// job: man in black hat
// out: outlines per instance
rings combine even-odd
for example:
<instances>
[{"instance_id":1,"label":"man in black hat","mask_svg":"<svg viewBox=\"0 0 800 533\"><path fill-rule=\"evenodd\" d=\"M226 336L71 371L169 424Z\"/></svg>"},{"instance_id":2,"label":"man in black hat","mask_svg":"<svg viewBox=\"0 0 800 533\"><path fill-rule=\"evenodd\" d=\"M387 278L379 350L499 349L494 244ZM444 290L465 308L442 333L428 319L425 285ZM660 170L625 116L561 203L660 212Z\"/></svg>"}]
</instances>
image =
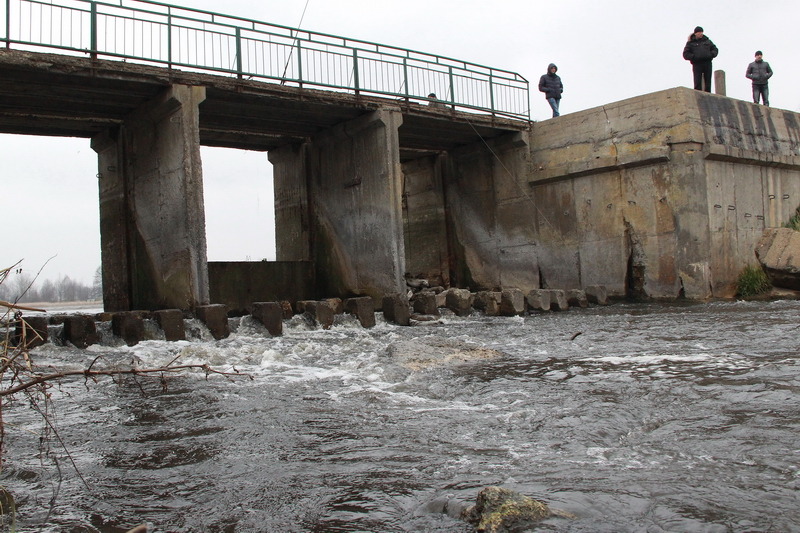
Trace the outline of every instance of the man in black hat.
<instances>
[{"instance_id":1,"label":"man in black hat","mask_svg":"<svg viewBox=\"0 0 800 533\"><path fill-rule=\"evenodd\" d=\"M694 31L689 37L683 51L683 58L690 61L693 67L694 81L694 89L711 92L712 61L718 54L718 49L710 39L704 35L703 27L697 26Z\"/></svg>"},{"instance_id":2,"label":"man in black hat","mask_svg":"<svg viewBox=\"0 0 800 533\"><path fill-rule=\"evenodd\" d=\"M774 74L768 62L763 61L763 55L761 51L756 51L755 56L755 61L749 64L746 73L746 77L752 80L752 90L754 103L758 104L761 98L764 105L769 106L769 99L768 80Z\"/></svg>"}]
</instances>

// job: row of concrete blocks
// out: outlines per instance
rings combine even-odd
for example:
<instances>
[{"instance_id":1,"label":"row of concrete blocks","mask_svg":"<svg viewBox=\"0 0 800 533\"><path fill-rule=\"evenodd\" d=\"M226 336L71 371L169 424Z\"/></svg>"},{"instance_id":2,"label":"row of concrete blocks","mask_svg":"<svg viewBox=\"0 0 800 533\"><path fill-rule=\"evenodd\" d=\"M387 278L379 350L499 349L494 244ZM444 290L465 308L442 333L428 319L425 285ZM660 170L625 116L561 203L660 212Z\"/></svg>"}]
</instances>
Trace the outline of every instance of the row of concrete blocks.
<instances>
[{"instance_id":1,"label":"row of concrete blocks","mask_svg":"<svg viewBox=\"0 0 800 533\"><path fill-rule=\"evenodd\" d=\"M186 336L183 311L175 309L153 311L137 311L110 313L100 313L96 315L62 315L25 317L24 321L17 321L12 341L16 346L23 345L30 349L49 341L47 328L49 324L63 324L61 340L82 349L99 342L96 321L111 322L113 334L119 337L129 346L135 345L145 338L144 320L151 319L163 330L166 341L185 340ZM375 310L371 297L360 297L343 300L337 298L320 301L300 301L297 305L297 313L303 313L326 329L331 327L335 315L347 312L356 316L363 327L375 326ZM251 315L265 326L271 335L282 335L283 320L292 317L294 313L290 302L256 302L251 305ZM215 339L221 339L230 335L227 306L220 304L197 306L194 316L205 324Z\"/></svg>"},{"instance_id":2,"label":"row of concrete blocks","mask_svg":"<svg viewBox=\"0 0 800 533\"><path fill-rule=\"evenodd\" d=\"M386 295L383 299L383 312L386 320L402 325L409 325L412 317L411 308L415 314L430 316L439 316L439 308L447 308L458 316L468 316L475 309L483 311L487 316L520 316L528 312L553 311L564 311L571 307L588 307L590 303L601 305L608 305L608 299L605 286L589 286L584 290L534 289L525 294L522 290L514 288L497 291L484 291L473 293L466 289L448 289L438 293L424 290L413 295L410 300L406 294L398 293Z\"/></svg>"}]
</instances>

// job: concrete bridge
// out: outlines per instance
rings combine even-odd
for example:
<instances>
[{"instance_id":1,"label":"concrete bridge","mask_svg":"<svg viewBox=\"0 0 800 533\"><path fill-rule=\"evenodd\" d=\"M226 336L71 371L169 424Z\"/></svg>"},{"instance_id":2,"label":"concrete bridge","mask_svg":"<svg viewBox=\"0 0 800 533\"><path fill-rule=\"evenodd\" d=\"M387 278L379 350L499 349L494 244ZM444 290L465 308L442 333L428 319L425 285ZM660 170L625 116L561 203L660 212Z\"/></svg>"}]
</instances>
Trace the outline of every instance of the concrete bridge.
<instances>
[{"instance_id":1,"label":"concrete bridge","mask_svg":"<svg viewBox=\"0 0 800 533\"><path fill-rule=\"evenodd\" d=\"M426 92L391 94L379 89L317 90L295 79L290 83L266 83L237 70L224 75L204 73L189 65L133 63L100 59L94 45L86 55L66 55L16 50L0 50L0 133L86 137L97 153L105 310L192 308L207 303L223 303L238 311L255 301L369 295L379 304L382 294L404 290L406 273L446 286L493 289L502 287L566 289L605 284L611 296L696 299L733 296L733 283L741 268L754 262L753 247L764 228L784 224L800 202L800 115L679 87L534 124L498 111L493 93L488 105L459 105L451 90L442 108L425 98ZM277 244L277 263L206 263L200 145L265 151L274 167Z\"/></svg>"}]
</instances>

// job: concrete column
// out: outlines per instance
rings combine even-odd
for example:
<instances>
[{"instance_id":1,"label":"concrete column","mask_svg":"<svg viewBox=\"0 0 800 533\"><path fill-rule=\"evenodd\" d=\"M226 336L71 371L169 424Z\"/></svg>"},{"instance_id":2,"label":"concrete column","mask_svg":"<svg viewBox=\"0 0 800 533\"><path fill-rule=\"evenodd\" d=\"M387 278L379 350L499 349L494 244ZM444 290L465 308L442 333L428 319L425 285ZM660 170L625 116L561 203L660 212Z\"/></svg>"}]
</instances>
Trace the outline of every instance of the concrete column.
<instances>
[{"instance_id":1,"label":"concrete column","mask_svg":"<svg viewBox=\"0 0 800 533\"><path fill-rule=\"evenodd\" d=\"M287 145L269 152L267 157L273 166L276 234L276 257L278 261L309 261L311 256L310 219L307 184L308 178L307 157L309 145L306 143L302 145Z\"/></svg>"},{"instance_id":2,"label":"concrete column","mask_svg":"<svg viewBox=\"0 0 800 533\"><path fill-rule=\"evenodd\" d=\"M405 260L402 221L402 172L400 163L398 129L402 122L402 114L396 110L384 108L322 132L313 138L309 147L308 189L312 216L311 235L312 253L321 290L329 296L368 295L379 305L385 293L404 291Z\"/></svg>"},{"instance_id":3,"label":"concrete column","mask_svg":"<svg viewBox=\"0 0 800 533\"><path fill-rule=\"evenodd\" d=\"M199 105L205 98L205 88L174 85L130 114L118 129L100 134L91 141L99 160L101 233L104 292L104 304L107 311L176 308L188 310L208 302L208 281L202 175L199 145Z\"/></svg>"},{"instance_id":4,"label":"concrete column","mask_svg":"<svg viewBox=\"0 0 800 533\"><path fill-rule=\"evenodd\" d=\"M722 96L726 96L726 76L725 71L721 70L715 70L714 73L714 81L715 93Z\"/></svg>"}]
</instances>

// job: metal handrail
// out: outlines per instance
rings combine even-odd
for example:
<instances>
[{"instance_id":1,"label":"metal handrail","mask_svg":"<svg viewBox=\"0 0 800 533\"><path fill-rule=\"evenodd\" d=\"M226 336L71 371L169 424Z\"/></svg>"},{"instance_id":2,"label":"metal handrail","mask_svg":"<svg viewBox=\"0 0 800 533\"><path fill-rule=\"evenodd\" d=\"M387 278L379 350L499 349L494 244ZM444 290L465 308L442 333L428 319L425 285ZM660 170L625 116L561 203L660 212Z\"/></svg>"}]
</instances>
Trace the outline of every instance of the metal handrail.
<instances>
[{"instance_id":1,"label":"metal handrail","mask_svg":"<svg viewBox=\"0 0 800 533\"><path fill-rule=\"evenodd\" d=\"M517 73L441 56L385 45L146 0L119 0L115 3L86 0L6 0L3 41L7 49L13 46L31 50L54 49L67 53L155 64L236 76L243 79L259 79L302 87L311 86L360 94L365 93L388 97L397 97L422 103L429 102L428 94L436 93L439 101L454 107L526 120L530 119L528 81Z\"/></svg>"}]
</instances>

